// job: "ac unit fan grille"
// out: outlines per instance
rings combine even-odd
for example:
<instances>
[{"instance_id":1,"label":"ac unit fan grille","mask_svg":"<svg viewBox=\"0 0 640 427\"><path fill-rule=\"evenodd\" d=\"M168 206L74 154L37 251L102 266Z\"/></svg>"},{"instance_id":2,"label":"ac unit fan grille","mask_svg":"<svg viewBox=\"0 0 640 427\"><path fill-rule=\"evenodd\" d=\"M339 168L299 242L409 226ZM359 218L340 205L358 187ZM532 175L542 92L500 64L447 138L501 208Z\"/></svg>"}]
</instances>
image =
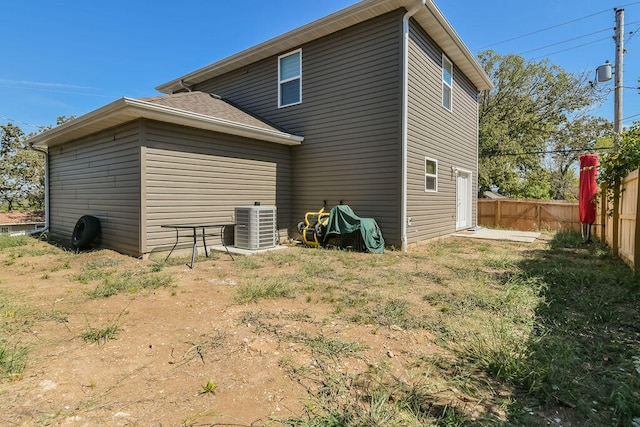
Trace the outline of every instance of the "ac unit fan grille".
<instances>
[{"instance_id":1,"label":"ac unit fan grille","mask_svg":"<svg viewBox=\"0 0 640 427\"><path fill-rule=\"evenodd\" d=\"M238 248L252 250L274 247L277 242L277 233L276 210L276 206L249 206L247 207L235 207L235 214L236 223L235 232L235 246Z\"/></svg>"}]
</instances>

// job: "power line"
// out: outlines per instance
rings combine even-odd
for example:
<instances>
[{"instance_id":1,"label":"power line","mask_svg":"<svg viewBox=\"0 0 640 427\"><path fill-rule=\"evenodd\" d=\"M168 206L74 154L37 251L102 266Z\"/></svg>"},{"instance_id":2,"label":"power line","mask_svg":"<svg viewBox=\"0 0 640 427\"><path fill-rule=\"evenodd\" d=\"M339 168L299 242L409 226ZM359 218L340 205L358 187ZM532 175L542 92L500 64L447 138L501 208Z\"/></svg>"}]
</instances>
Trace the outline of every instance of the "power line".
<instances>
[{"instance_id":1,"label":"power line","mask_svg":"<svg viewBox=\"0 0 640 427\"><path fill-rule=\"evenodd\" d=\"M537 34L569 24L608 12L611 9L607 9L600 12L578 18L538 30L525 34L494 43L477 49L482 50L491 47L506 43L512 41L531 36Z\"/></svg>"},{"instance_id":2,"label":"power line","mask_svg":"<svg viewBox=\"0 0 640 427\"><path fill-rule=\"evenodd\" d=\"M558 24L538 30L518 36L514 37L494 43L476 49L477 51L481 50L506 43L523 38L538 34L549 30L557 28L576 22L599 15L610 11L612 9L608 8L599 12L577 18ZM640 4L640 0L636 2L630 3L617 7L622 8L635 5Z\"/></svg>"},{"instance_id":3,"label":"power line","mask_svg":"<svg viewBox=\"0 0 640 427\"><path fill-rule=\"evenodd\" d=\"M579 36L569 39L558 42L544 46L519 53L518 55L521 55L544 49L562 44L579 39L611 30L611 28L607 28L602 30Z\"/></svg>"},{"instance_id":4,"label":"power line","mask_svg":"<svg viewBox=\"0 0 640 427\"><path fill-rule=\"evenodd\" d=\"M576 49L593 44L606 40L610 40L610 37L606 37L604 38L603 38L586 43L568 48L558 51L547 54L534 58L533 59L545 58L549 56L555 55L561 53Z\"/></svg>"},{"instance_id":5,"label":"power line","mask_svg":"<svg viewBox=\"0 0 640 427\"><path fill-rule=\"evenodd\" d=\"M0 116L0 119L5 120L8 122L14 123L18 123L22 125L32 127L38 129L41 127L36 125L35 125L17 120L9 118L2 116Z\"/></svg>"},{"instance_id":6,"label":"power line","mask_svg":"<svg viewBox=\"0 0 640 427\"><path fill-rule=\"evenodd\" d=\"M520 53L517 55L521 55L545 49L551 47L559 45L572 41L576 40L600 33L614 30L614 28L611 27L582 35L568 39L563 40L555 43L540 47L532 49ZM626 24L628 25L632 25L640 23L640 21L636 21L632 22ZM628 43L629 38L626 42ZM640 27L637 29L640 30Z\"/></svg>"},{"instance_id":7,"label":"power line","mask_svg":"<svg viewBox=\"0 0 640 427\"><path fill-rule=\"evenodd\" d=\"M629 32L629 36L625 42L628 46L629 43L638 32L639 30L640 32L640 25L636 30ZM635 23L631 23L632 26Z\"/></svg>"},{"instance_id":8,"label":"power line","mask_svg":"<svg viewBox=\"0 0 640 427\"><path fill-rule=\"evenodd\" d=\"M34 87L20 86L5 84L0 83L0 86L5 87L16 89L25 90L29 90L46 92L75 95L86 96L100 97L104 98L117 99L117 96L99 94L89 93L85 93L69 91L56 90L50 89L38 88Z\"/></svg>"}]
</instances>

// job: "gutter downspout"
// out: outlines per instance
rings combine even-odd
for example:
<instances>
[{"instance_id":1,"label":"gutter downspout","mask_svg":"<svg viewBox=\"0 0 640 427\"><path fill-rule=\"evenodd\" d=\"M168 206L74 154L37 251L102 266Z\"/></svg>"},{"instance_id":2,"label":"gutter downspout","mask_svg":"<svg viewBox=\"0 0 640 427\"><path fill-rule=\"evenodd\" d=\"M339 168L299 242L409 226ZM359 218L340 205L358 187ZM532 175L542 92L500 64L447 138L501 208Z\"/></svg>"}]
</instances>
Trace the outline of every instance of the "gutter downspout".
<instances>
[{"instance_id":1,"label":"gutter downspout","mask_svg":"<svg viewBox=\"0 0 640 427\"><path fill-rule=\"evenodd\" d=\"M45 196L44 200L45 212L45 224L44 228L40 229L33 230L30 234L35 234L47 232L49 229L50 224L49 195L49 162L48 151L47 151L32 147L30 144L29 149L44 154L44 184Z\"/></svg>"},{"instance_id":2,"label":"gutter downspout","mask_svg":"<svg viewBox=\"0 0 640 427\"><path fill-rule=\"evenodd\" d=\"M426 6L426 0L419 0L414 7L405 14L403 18L403 36L402 40L403 48L402 92L402 180L401 203L401 251L406 252L408 243L407 234L407 203L408 165L408 97L409 86L408 82L409 48L409 19L422 7Z\"/></svg>"}]
</instances>

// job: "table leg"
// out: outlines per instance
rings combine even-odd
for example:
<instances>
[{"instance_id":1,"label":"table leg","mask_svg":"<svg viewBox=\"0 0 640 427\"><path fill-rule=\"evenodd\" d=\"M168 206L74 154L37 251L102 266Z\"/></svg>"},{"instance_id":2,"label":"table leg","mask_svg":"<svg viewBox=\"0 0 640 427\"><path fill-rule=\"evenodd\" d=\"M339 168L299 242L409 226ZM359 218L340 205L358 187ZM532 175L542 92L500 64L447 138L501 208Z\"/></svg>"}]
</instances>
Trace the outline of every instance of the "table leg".
<instances>
[{"instance_id":1,"label":"table leg","mask_svg":"<svg viewBox=\"0 0 640 427\"><path fill-rule=\"evenodd\" d=\"M205 227L202 227L202 238L205 251L206 258L207 257L209 257L209 255L206 242L205 231Z\"/></svg>"},{"instance_id":2,"label":"table leg","mask_svg":"<svg viewBox=\"0 0 640 427\"><path fill-rule=\"evenodd\" d=\"M164 261L166 264L166 262L170 256L177 245L179 240L179 232L177 228L176 231L176 239L175 243L169 253L166 257Z\"/></svg>"},{"instance_id":3,"label":"table leg","mask_svg":"<svg viewBox=\"0 0 640 427\"><path fill-rule=\"evenodd\" d=\"M197 230L195 226L193 229L193 245L191 263L190 268L193 269L195 261L195 257L197 250Z\"/></svg>"},{"instance_id":4,"label":"table leg","mask_svg":"<svg viewBox=\"0 0 640 427\"><path fill-rule=\"evenodd\" d=\"M234 262L235 260L233 257L233 256L228 249L225 242L225 235L226 226L222 225L224 226L221 226L220 237L221 235L221 242L227 253L231 258Z\"/></svg>"}]
</instances>

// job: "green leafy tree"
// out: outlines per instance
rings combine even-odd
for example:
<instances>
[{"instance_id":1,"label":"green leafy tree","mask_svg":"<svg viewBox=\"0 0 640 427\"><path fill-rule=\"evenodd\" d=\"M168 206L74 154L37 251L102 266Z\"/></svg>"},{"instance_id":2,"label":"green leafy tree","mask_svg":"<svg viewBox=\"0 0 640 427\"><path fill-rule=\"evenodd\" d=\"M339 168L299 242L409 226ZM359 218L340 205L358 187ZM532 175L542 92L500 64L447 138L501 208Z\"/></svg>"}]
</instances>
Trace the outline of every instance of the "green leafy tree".
<instances>
[{"instance_id":1,"label":"green leafy tree","mask_svg":"<svg viewBox=\"0 0 640 427\"><path fill-rule=\"evenodd\" d=\"M38 132L26 135L21 128L11 123L0 125L0 202L9 210L25 207L31 209L40 210L44 209L44 157L42 153L30 149L25 143L28 138L51 128L53 126L40 127ZM60 125L74 119L75 117L59 116L55 124Z\"/></svg>"},{"instance_id":2,"label":"green leafy tree","mask_svg":"<svg viewBox=\"0 0 640 427\"><path fill-rule=\"evenodd\" d=\"M549 138L570 122L572 116L600 100L599 89L589 84L587 75L577 76L545 60L539 62L529 61L515 54L500 55L491 50L479 53L479 60L494 84L494 88L483 93L480 98L479 117L479 191L494 190L513 197L526 197L534 193L545 198L552 197L553 189L539 179L543 172Z\"/></svg>"},{"instance_id":3,"label":"green leafy tree","mask_svg":"<svg viewBox=\"0 0 640 427\"><path fill-rule=\"evenodd\" d=\"M16 157L24 147L22 142L26 134L17 126L9 123L0 127L0 200L7 205L8 210L12 210L19 199L23 182L21 174L21 162L17 161Z\"/></svg>"},{"instance_id":4,"label":"green leafy tree","mask_svg":"<svg viewBox=\"0 0 640 427\"><path fill-rule=\"evenodd\" d=\"M586 115L574 118L570 121L561 123L557 130L553 132L547 142L548 149L551 154L548 168L550 173L551 191L551 198L559 200L578 200L578 191L579 177L574 166L578 161L581 154L594 152L597 148L598 141L602 141L611 136L612 130L612 123L603 118Z\"/></svg>"},{"instance_id":5,"label":"green leafy tree","mask_svg":"<svg viewBox=\"0 0 640 427\"><path fill-rule=\"evenodd\" d=\"M627 175L640 167L640 122L635 122L634 125L620 136L616 135L617 140L614 149L605 154L601 157L598 178L598 183L609 192L609 196L613 196L614 190Z\"/></svg>"}]
</instances>

